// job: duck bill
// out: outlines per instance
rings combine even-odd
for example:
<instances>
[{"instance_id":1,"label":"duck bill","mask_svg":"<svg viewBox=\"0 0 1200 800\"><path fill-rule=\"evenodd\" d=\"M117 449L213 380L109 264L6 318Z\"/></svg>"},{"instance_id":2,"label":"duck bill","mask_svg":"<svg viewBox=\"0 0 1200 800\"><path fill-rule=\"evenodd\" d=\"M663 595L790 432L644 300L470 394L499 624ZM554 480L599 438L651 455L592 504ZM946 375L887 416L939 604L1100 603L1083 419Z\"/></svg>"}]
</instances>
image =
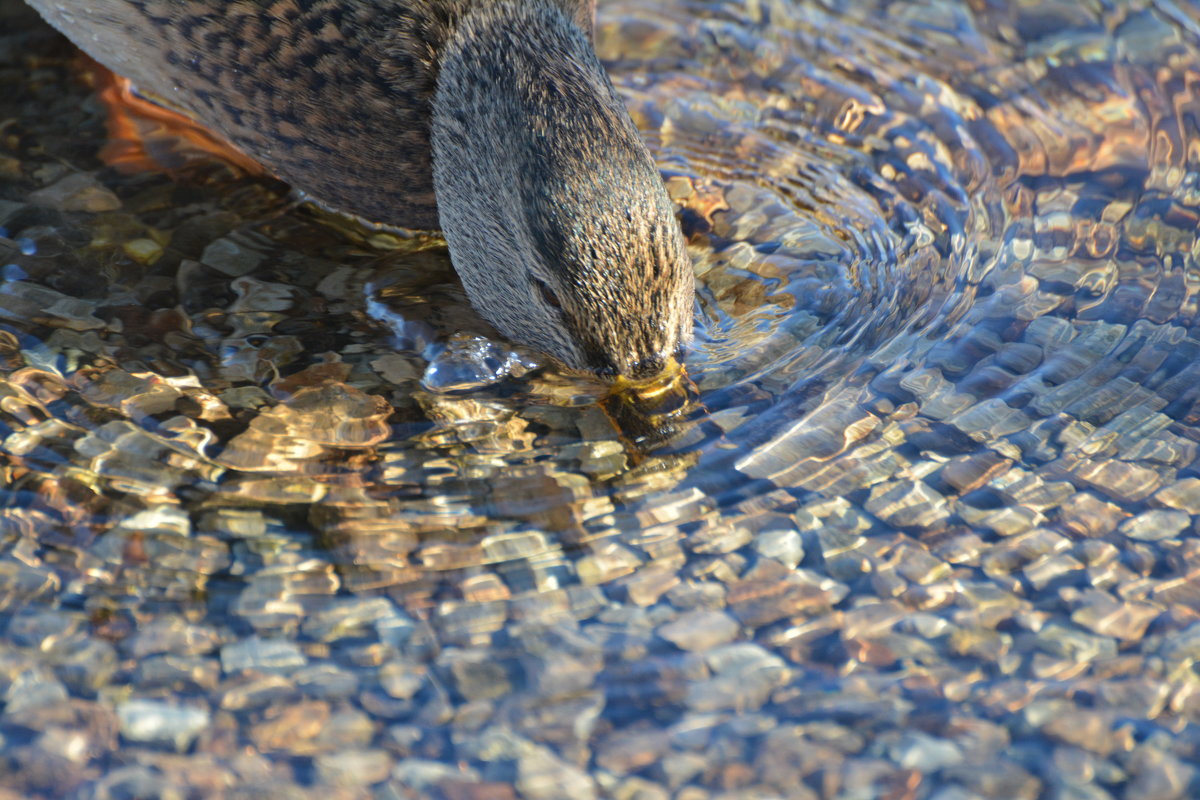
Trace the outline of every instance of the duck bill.
<instances>
[{"instance_id":1,"label":"duck bill","mask_svg":"<svg viewBox=\"0 0 1200 800\"><path fill-rule=\"evenodd\" d=\"M661 373L650 379L636 380L620 377L615 380L600 402L601 407L624 437L642 447L656 445L675 438L683 430L699 408L699 390L681 365L673 358Z\"/></svg>"}]
</instances>

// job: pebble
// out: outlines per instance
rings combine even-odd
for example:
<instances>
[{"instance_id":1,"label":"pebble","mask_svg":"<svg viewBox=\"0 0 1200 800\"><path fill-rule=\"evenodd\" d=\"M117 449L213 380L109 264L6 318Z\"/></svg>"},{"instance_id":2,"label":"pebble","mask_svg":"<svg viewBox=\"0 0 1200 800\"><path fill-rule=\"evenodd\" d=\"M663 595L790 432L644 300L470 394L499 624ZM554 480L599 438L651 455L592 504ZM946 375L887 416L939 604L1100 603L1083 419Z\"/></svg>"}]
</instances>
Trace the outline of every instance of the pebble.
<instances>
[{"instance_id":1,"label":"pebble","mask_svg":"<svg viewBox=\"0 0 1200 800\"><path fill-rule=\"evenodd\" d=\"M1046 735L1103 757L1108 755L1116 745L1111 735L1112 716L1103 712L1069 709L1056 704L1043 707L1033 706L1026 710L1027 718L1036 719L1039 728ZM1039 714L1044 715L1044 719L1038 718Z\"/></svg>"},{"instance_id":2,"label":"pebble","mask_svg":"<svg viewBox=\"0 0 1200 800\"><path fill-rule=\"evenodd\" d=\"M744 576L730 585L727 592L727 601L731 612L745 627L756 628L788 617L818 612L838 602L849 590L844 584L801 569L790 570L775 561L763 561Z\"/></svg>"},{"instance_id":3,"label":"pebble","mask_svg":"<svg viewBox=\"0 0 1200 800\"><path fill-rule=\"evenodd\" d=\"M5 713L10 720L24 719L35 716L49 707L56 706L66 701L69 696L66 686L49 671L40 668L22 669L13 676L4 693Z\"/></svg>"},{"instance_id":4,"label":"pebble","mask_svg":"<svg viewBox=\"0 0 1200 800\"><path fill-rule=\"evenodd\" d=\"M282 676L245 671L221 686L220 707L229 710L261 709L294 700L297 694L295 683Z\"/></svg>"},{"instance_id":5,"label":"pebble","mask_svg":"<svg viewBox=\"0 0 1200 800\"><path fill-rule=\"evenodd\" d=\"M695 652L707 651L719 645L727 644L736 637L739 627L738 623L728 615L719 611L704 609L696 609L685 612L676 619L658 628L657 634L683 650Z\"/></svg>"},{"instance_id":6,"label":"pebble","mask_svg":"<svg viewBox=\"0 0 1200 800\"><path fill-rule=\"evenodd\" d=\"M432 760L416 758L407 758L398 762L392 770L391 778L402 787L428 795L430 789L444 782L479 781L479 775L477 771Z\"/></svg>"},{"instance_id":7,"label":"pebble","mask_svg":"<svg viewBox=\"0 0 1200 800\"><path fill-rule=\"evenodd\" d=\"M640 565L641 559L633 551L614 542L608 542L595 549L592 553L581 558L576 564L576 571L581 582L586 585L606 583L631 573Z\"/></svg>"},{"instance_id":8,"label":"pebble","mask_svg":"<svg viewBox=\"0 0 1200 800\"><path fill-rule=\"evenodd\" d=\"M671 794L666 788L641 778L634 777L623 780L612 792L612 797L616 800L670 800Z\"/></svg>"},{"instance_id":9,"label":"pebble","mask_svg":"<svg viewBox=\"0 0 1200 800\"><path fill-rule=\"evenodd\" d=\"M714 581L689 581L681 582L667 592L667 598L674 607L685 610L696 608L722 609L726 603L726 588L721 583Z\"/></svg>"},{"instance_id":10,"label":"pebble","mask_svg":"<svg viewBox=\"0 0 1200 800\"><path fill-rule=\"evenodd\" d=\"M671 565L649 564L643 568L616 581L616 585L624 589L630 601L639 606L646 607L654 605L662 595L679 583L680 579L676 567Z\"/></svg>"},{"instance_id":11,"label":"pebble","mask_svg":"<svg viewBox=\"0 0 1200 800\"><path fill-rule=\"evenodd\" d=\"M755 536L753 543L754 549L762 556L774 559L790 569L795 568L804 558L805 553L802 538L797 530L784 528L777 528L769 530L760 530Z\"/></svg>"},{"instance_id":12,"label":"pebble","mask_svg":"<svg viewBox=\"0 0 1200 800\"><path fill-rule=\"evenodd\" d=\"M312 762L318 779L321 783L337 787L356 787L377 784L386 780L393 772L393 758L384 750L350 750L317 755Z\"/></svg>"},{"instance_id":13,"label":"pebble","mask_svg":"<svg viewBox=\"0 0 1200 800\"><path fill-rule=\"evenodd\" d=\"M1191 477L1180 480L1165 486L1156 492L1153 498L1157 502L1190 515L1200 515L1200 478Z\"/></svg>"},{"instance_id":14,"label":"pebble","mask_svg":"<svg viewBox=\"0 0 1200 800\"><path fill-rule=\"evenodd\" d=\"M1157 541L1174 538L1191 525L1191 518L1188 513L1176 510L1154 509L1123 521L1119 527L1119 532L1130 538L1145 541Z\"/></svg>"},{"instance_id":15,"label":"pebble","mask_svg":"<svg viewBox=\"0 0 1200 800\"><path fill-rule=\"evenodd\" d=\"M736 709L742 711L758 709L765 703L772 691L787 682L791 673L783 661L755 643L734 643L715 648L705 653L705 661L714 674L709 678L688 684L685 701L691 710L701 712Z\"/></svg>"},{"instance_id":16,"label":"pebble","mask_svg":"<svg viewBox=\"0 0 1200 800\"><path fill-rule=\"evenodd\" d=\"M210 714L207 709L174 705L164 701L141 699L132 699L118 705L116 711L121 735L128 741L173 747L176 751L184 751L210 724Z\"/></svg>"},{"instance_id":17,"label":"pebble","mask_svg":"<svg viewBox=\"0 0 1200 800\"><path fill-rule=\"evenodd\" d=\"M118 210L122 205L121 200L110 190L99 182L94 175L83 173L73 173L46 187L28 194L28 201L32 204L51 207L62 211L96 213Z\"/></svg>"},{"instance_id":18,"label":"pebble","mask_svg":"<svg viewBox=\"0 0 1200 800\"><path fill-rule=\"evenodd\" d=\"M517 760L515 785L522 798L530 800L559 800L570 797L574 800L593 800L598 797L596 782L586 772L560 758L547 748L532 745Z\"/></svg>"},{"instance_id":19,"label":"pebble","mask_svg":"<svg viewBox=\"0 0 1200 800\"><path fill-rule=\"evenodd\" d=\"M57 677L74 693L93 697L101 688L108 685L118 669L118 656L115 648L106 641L94 639L80 642L67 652L60 654L54 659L54 670Z\"/></svg>"},{"instance_id":20,"label":"pebble","mask_svg":"<svg viewBox=\"0 0 1200 800\"><path fill-rule=\"evenodd\" d=\"M172 785L168 778L145 766L127 766L114 769L97 782L96 793L98 800L130 800L147 797L160 798L164 800L183 800L186 796L184 787Z\"/></svg>"},{"instance_id":21,"label":"pebble","mask_svg":"<svg viewBox=\"0 0 1200 800\"><path fill-rule=\"evenodd\" d=\"M1193 796L1192 785L1196 776L1195 767L1180 760L1173 755L1144 744L1133 755L1128 766L1133 777L1123 795L1130 800L1176 800Z\"/></svg>"},{"instance_id":22,"label":"pebble","mask_svg":"<svg viewBox=\"0 0 1200 800\"><path fill-rule=\"evenodd\" d=\"M865 509L890 524L899 527L932 527L949 515L945 498L923 481L912 481L880 485L874 488L864 504Z\"/></svg>"},{"instance_id":23,"label":"pebble","mask_svg":"<svg viewBox=\"0 0 1200 800\"><path fill-rule=\"evenodd\" d=\"M145 265L150 265L161 257L164 251L162 245L150 238L139 238L125 243L122 248L125 253L136 262Z\"/></svg>"},{"instance_id":24,"label":"pebble","mask_svg":"<svg viewBox=\"0 0 1200 800\"><path fill-rule=\"evenodd\" d=\"M469 701L489 700L503 697L513 690L507 667L503 663L485 653L447 649L439 660L442 667L447 665L454 680L455 690Z\"/></svg>"},{"instance_id":25,"label":"pebble","mask_svg":"<svg viewBox=\"0 0 1200 800\"><path fill-rule=\"evenodd\" d=\"M383 665L378 671L378 677L381 688L391 696L399 699L410 700L426 681L424 670L414 669L411 664L394 661Z\"/></svg>"},{"instance_id":26,"label":"pebble","mask_svg":"<svg viewBox=\"0 0 1200 800\"><path fill-rule=\"evenodd\" d=\"M438 786L445 800L518 800L515 791L510 784L501 782L444 780Z\"/></svg>"},{"instance_id":27,"label":"pebble","mask_svg":"<svg viewBox=\"0 0 1200 800\"><path fill-rule=\"evenodd\" d=\"M933 773L946 767L957 765L963 761L963 754L953 742L944 739L917 733L909 733L890 748L890 755L899 765L907 769L913 769L923 774Z\"/></svg>"},{"instance_id":28,"label":"pebble","mask_svg":"<svg viewBox=\"0 0 1200 800\"><path fill-rule=\"evenodd\" d=\"M672 751L663 756L657 767L665 777L668 785L671 789L677 789L705 771L710 765L708 760L702 754L686 751Z\"/></svg>"},{"instance_id":29,"label":"pebble","mask_svg":"<svg viewBox=\"0 0 1200 800\"><path fill-rule=\"evenodd\" d=\"M625 775L638 771L658 762L662 757L668 744L658 730L635 730L616 734L597 744L595 751L596 763L605 770L620 775Z\"/></svg>"},{"instance_id":30,"label":"pebble","mask_svg":"<svg viewBox=\"0 0 1200 800\"><path fill-rule=\"evenodd\" d=\"M1038 634L1038 647L1046 652L1072 659L1078 662L1089 662L1101 658L1109 658L1116 655L1117 645L1112 637L1091 635L1058 623L1053 623L1044 627Z\"/></svg>"},{"instance_id":31,"label":"pebble","mask_svg":"<svg viewBox=\"0 0 1200 800\"><path fill-rule=\"evenodd\" d=\"M199 655L209 653L218 648L221 642L221 635L214 626L193 624L178 616L165 615L151 620L139 627L131 637L122 642L122 649L137 659L155 654L166 653L177 655Z\"/></svg>"},{"instance_id":32,"label":"pebble","mask_svg":"<svg viewBox=\"0 0 1200 800\"><path fill-rule=\"evenodd\" d=\"M304 635L314 640L326 642L362 635L365 628L404 616L395 609L393 604L384 598L350 598L338 600L306 616L301 626Z\"/></svg>"},{"instance_id":33,"label":"pebble","mask_svg":"<svg viewBox=\"0 0 1200 800\"><path fill-rule=\"evenodd\" d=\"M198 690L213 690L219 683L221 668L216 659L191 656L181 656L161 655L147 658L139 662L134 677L135 683L141 688L166 688Z\"/></svg>"},{"instance_id":34,"label":"pebble","mask_svg":"<svg viewBox=\"0 0 1200 800\"><path fill-rule=\"evenodd\" d=\"M225 645L221 648L220 657L222 668L227 675L245 670L289 672L306 665L307 660L295 642L279 639L264 639L257 636L252 636L243 640Z\"/></svg>"},{"instance_id":35,"label":"pebble","mask_svg":"<svg viewBox=\"0 0 1200 800\"><path fill-rule=\"evenodd\" d=\"M227 237L216 239L205 247L200 258L202 263L230 277L241 277L255 271L266 257L258 250L267 243L240 233L236 233Z\"/></svg>"},{"instance_id":36,"label":"pebble","mask_svg":"<svg viewBox=\"0 0 1200 800\"><path fill-rule=\"evenodd\" d=\"M377 721L363 711L352 707L335 711L321 727L314 741L324 750L342 750L348 748L364 748L373 741L377 733L378 726Z\"/></svg>"},{"instance_id":37,"label":"pebble","mask_svg":"<svg viewBox=\"0 0 1200 800\"><path fill-rule=\"evenodd\" d=\"M1151 604L1135 602L1121 602L1107 593L1095 590L1088 590L1082 594L1080 601L1081 605L1071 615L1072 621L1102 636L1115 638L1126 641L1137 641L1141 640L1148 626L1161 613L1161 609Z\"/></svg>"},{"instance_id":38,"label":"pebble","mask_svg":"<svg viewBox=\"0 0 1200 800\"><path fill-rule=\"evenodd\" d=\"M23 609L9 619L8 636L14 644L23 647L33 647L46 651L58 650L67 639L73 639L85 620L79 615L29 609Z\"/></svg>"},{"instance_id":39,"label":"pebble","mask_svg":"<svg viewBox=\"0 0 1200 800\"><path fill-rule=\"evenodd\" d=\"M250 726L247 732L248 740L261 752L277 752L298 755L310 755L319 750L315 742L316 737L321 733L331 716L329 704L318 701L307 701L266 709L262 720Z\"/></svg>"},{"instance_id":40,"label":"pebble","mask_svg":"<svg viewBox=\"0 0 1200 800\"><path fill-rule=\"evenodd\" d=\"M508 607L506 602L498 601L483 603L462 603L451 601L441 604L437 611L436 626L444 642L462 646L484 644L490 640L491 636L503 628L507 618Z\"/></svg>"},{"instance_id":41,"label":"pebble","mask_svg":"<svg viewBox=\"0 0 1200 800\"><path fill-rule=\"evenodd\" d=\"M860 525L852 524L852 527L840 529L833 527L823 527L816 532L817 541L825 566L826 571L833 579L841 581L853 580L870 568L864 550L868 541L856 532Z\"/></svg>"},{"instance_id":42,"label":"pebble","mask_svg":"<svg viewBox=\"0 0 1200 800\"><path fill-rule=\"evenodd\" d=\"M331 701L348 699L357 693L360 687L359 679L352 671L330 664L316 664L298 670L290 676L297 690L310 697Z\"/></svg>"}]
</instances>

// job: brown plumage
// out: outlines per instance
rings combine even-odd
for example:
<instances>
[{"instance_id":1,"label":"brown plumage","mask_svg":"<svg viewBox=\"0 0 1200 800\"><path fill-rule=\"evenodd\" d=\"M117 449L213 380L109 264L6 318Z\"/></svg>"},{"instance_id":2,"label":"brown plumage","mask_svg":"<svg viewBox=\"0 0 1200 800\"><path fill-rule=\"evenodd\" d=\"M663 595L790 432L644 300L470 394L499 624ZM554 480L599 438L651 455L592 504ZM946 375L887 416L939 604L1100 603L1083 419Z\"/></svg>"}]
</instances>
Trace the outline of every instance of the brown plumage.
<instances>
[{"instance_id":1,"label":"brown plumage","mask_svg":"<svg viewBox=\"0 0 1200 800\"><path fill-rule=\"evenodd\" d=\"M27 0L87 53L140 88L186 111L322 205L379 223L410 228L443 228L457 269L475 307L509 338L543 350L572 368L635 376L655 373L691 335L692 273L678 226L653 162L591 47L593 0Z\"/></svg>"}]
</instances>

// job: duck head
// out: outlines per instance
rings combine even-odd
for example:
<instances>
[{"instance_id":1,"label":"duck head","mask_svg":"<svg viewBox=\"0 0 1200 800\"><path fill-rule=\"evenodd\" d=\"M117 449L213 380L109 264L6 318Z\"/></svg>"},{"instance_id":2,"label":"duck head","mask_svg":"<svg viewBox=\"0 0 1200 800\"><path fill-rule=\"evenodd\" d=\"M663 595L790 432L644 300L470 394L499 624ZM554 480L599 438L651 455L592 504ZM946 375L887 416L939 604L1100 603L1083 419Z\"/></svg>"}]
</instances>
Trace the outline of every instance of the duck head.
<instances>
[{"instance_id":1,"label":"duck head","mask_svg":"<svg viewBox=\"0 0 1200 800\"><path fill-rule=\"evenodd\" d=\"M475 308L509 339L545 352L569 368L607 376L648 377L660 372L691 338L694 276L680 228L656 167L583 31L553 0L482 4L459 20L440 61L431 123L434 183L440 219L456 269Z\"/></svg>"}]
</instances>

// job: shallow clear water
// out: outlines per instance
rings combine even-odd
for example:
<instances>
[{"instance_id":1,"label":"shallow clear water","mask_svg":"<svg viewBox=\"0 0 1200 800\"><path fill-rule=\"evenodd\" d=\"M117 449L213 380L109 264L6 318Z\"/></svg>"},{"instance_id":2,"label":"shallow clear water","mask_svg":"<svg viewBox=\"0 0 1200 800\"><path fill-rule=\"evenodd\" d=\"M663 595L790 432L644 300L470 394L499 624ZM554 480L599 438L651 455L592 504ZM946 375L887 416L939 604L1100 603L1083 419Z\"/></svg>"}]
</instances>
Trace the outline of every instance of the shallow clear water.
<instances>
[{"instance_id":1,"label":"shallow clear water","mask_svg":"<svg viewBox=\"0 0 1200 800\"><path fill-rule=\"evenodd\" d=\"M603 2L596 44L665 172L700 278L696 341L686 364L699 398L656 437L620 429L598 404L603 387L554 373L496 338L470 309L438 242L371 236L294 203L282 187L160 143L176 170L123 174L99 161L105 114L82 84L69 47L23 17L0 42L0 465L0 783L20 796L108 797L266 794L478 798L1180 798L1200 795L1200 552L1200 342L1195 323L1200 282L1200 8L1187 3L702 2Z\"/></svg>"}]
</instances>

